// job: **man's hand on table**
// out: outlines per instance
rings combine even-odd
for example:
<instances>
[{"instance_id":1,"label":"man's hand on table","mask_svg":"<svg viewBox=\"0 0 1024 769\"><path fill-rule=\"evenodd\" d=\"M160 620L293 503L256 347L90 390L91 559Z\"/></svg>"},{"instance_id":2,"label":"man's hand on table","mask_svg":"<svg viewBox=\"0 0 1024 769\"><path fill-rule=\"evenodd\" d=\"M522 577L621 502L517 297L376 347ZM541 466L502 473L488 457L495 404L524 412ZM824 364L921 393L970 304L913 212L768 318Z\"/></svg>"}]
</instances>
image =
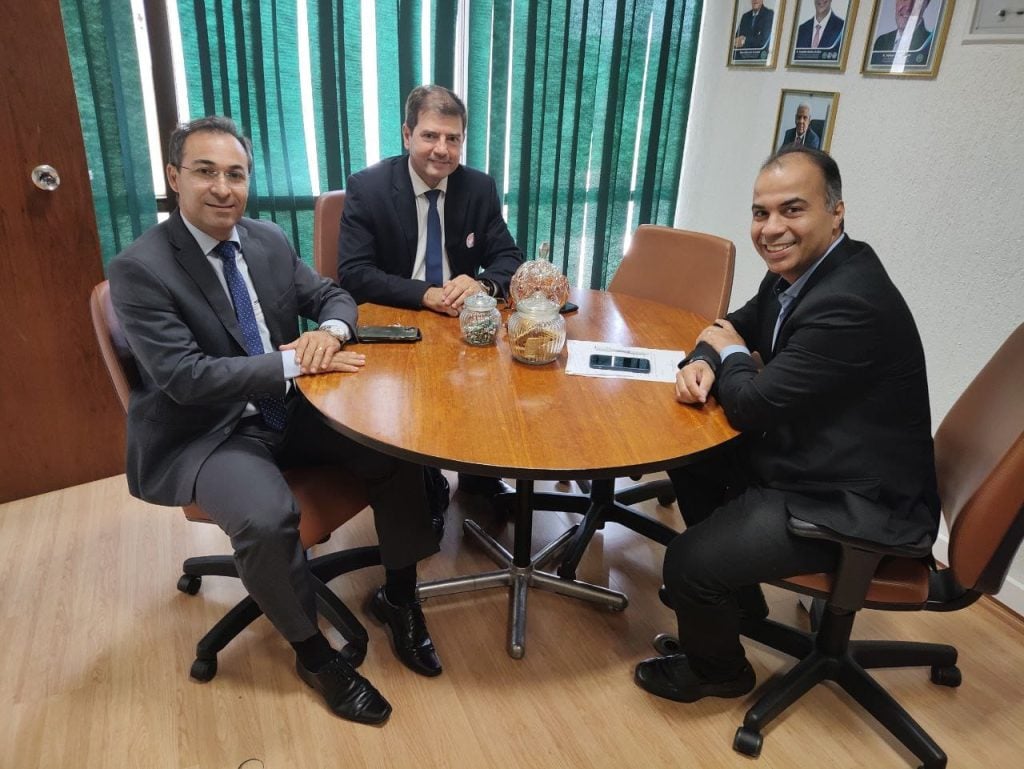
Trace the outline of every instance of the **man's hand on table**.
<instances>
[{"instance_id":1,"label":"man's hand on table","mask_svg":"<svg viewBox=\"0 0 1024 769\"><path fill-rule=\"evenodd\" d=\"M699 360L688 364L678 371L676 377L676 398L678 402L685 404L702 404L706 402L709 393L715 380L715 375L707 361Z\"/></svg>"},{"instance_id":2,"label":"man's hand on table","mask_svg":"<svg viewBox=\"0 0 1024 769\"><path fill-rule=\"evenodd\" d=\"M454 316L458 315L466 298L473 294L479 293L484 290L482 284L468 275L458 275L448 281L440 288L433 286L427 289L422 300L422 305L427 308L439 313Z\"/></svg>"},{"instance_id":3,"label":"man's hand on table","mask_svg":"<svg viewBox=\"0 0 1024 769\"><path fill-rule=\"evenodd\" d=\"M333 357L340 351L342 346L340 340L331 334L321 330L305 332L292 342L279 346L279 351L295 350L295 363L300 366L301 374L308 374L328 371Z\"/></svg>"}]
</instances>

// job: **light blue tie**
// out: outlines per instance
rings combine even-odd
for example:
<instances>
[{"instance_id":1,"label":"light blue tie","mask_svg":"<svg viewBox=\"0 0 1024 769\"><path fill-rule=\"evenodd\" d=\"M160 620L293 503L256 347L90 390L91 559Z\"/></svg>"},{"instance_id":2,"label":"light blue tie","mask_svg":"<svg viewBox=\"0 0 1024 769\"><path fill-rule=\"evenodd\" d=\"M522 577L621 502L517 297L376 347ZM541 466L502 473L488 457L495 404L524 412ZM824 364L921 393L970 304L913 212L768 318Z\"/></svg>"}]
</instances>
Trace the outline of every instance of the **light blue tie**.
<instances>
[{"instance_id":1,"label":"light blue tie","mask_svg":"<svg viewBox=\"0 0 1024 769\"><path fill-rule=\"evenodd\" d=\"M224 275L235 310L236 316L244 338L246 353L251 356L264 354L263 342L260 336L253 306L248 290L236 263L236 245L230 241L221 241L213 250L222 261L224 269ZM287 412L283 399L275 396L267 396L257 400L256 403L267 426L277 431L283 431L287 421Z\"/></svg>"},{"instance_id":2,"label":"light blue tie","mask_svg":"<svg viewBox=\"0 0 1024 769\"><path fill-rule=\"evenodd\" d=\"M436 189L425 192L429 206L427 216L427 234L425 268L425 276L426 282L434 286L443 286L442 250L441 243L441 228L437 202L441 191Z\"/></svg>"}]
</instances>

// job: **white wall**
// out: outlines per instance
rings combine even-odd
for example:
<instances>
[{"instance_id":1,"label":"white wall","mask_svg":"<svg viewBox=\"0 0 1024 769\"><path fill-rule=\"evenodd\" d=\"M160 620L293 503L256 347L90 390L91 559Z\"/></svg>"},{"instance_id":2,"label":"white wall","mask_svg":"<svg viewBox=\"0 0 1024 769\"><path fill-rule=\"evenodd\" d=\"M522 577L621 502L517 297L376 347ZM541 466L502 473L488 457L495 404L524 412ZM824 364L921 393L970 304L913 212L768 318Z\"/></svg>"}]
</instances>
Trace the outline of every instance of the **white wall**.
<instances>
[{"instance_id":1,"label":"white wall","mask_svg":"<svg viewBox=\"0 0 1024 769\"><path fill-rule=\"evenodd\" d=\"M780 64L771 72L726 68L733 2L706 1L675 226L726 236L738 244L733 308L752 296L765 270L749 241L751 186L761 162L770 153L781 89L837 91L840 95L831 148L843 174L847 232L875 248L912 309L921 333L928 362L933 425L937 424L975 373L1024 315L1024 44L962 44L974 7L974 0L961 0L954 10L939 74L934 80L863 77L860 72L873 2L861 0L845 74L785 69L784 62L797 2L788 1L781 27ZM1024 554L1019 554L999 599L1024 615ZM946 536L943 529L935 555L945 557Z\"/></svg>"}]
</instances>

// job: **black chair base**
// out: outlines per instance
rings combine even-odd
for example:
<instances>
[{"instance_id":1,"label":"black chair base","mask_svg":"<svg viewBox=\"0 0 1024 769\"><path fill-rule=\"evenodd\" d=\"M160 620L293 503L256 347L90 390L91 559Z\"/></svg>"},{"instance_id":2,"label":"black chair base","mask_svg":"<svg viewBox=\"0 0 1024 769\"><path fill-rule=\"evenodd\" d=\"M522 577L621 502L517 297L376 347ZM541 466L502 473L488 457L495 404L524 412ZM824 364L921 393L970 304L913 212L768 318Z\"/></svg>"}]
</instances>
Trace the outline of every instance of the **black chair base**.
<instances>
[{"instance_id":1,"label":"black chair base","mask_svg":"<svg viewBox=\"0 0 1024 769\"><path fill-rule=\"evenodd\" d=\"M365 657L368 640L368 635L363 625L326 584L342 574L381 563L379 548L375 546L367 546L326 554L308 560L310 572L313 577L318 611L347 640L342 653L350 664L358 668ZM217 673L217 653L263 613L250 596L246 596L210 629L197 644L196 657L190 669L190 677L202 682L210 681ZM198 594L203 576L238 577L233 557L229 555L191 557L183 563L183 574L177 584L178 589L190 595Z\"/></svg>"},{"instance_id":2,"label":"black chair base","mask_svg":"<svg viewBox=\"0 0 1024 769\"><path fill-rule=\"evenodd\" d=\"M589 496L566 493L535 493L533 499L534 510L549 510L582 514L584 517L567 547L557 572L559 577L569 580L575 579L577 567L590 541L598 529L603 529L607 522L617 523L666 546L678 533L662 523L631 508L619 501L614 491L614 479L597 479L592 482Z\"/></svg>"},{"instance_id":3,"label":"black chair base","mask_svg":"<svg viewBox=\"0 0 1024 769\"><path fill-rule=\"evenodd\" d=\"M925 731L866 670L873 668L930 666L932 683L955 687L961 683L960 670L956 667L957 650L949 645L910 642L849 640L854 614L837 614L827 610L821 618L820 631L809 633L769 620L744 621L740 630L744 636L801 660L781 678L766 686L757 702L747 711L743 724L737 731L733 747L739 752L754 757L759 756L763 742L762 729L816 684L826 680L833 680L920 760L922 769L943 769L947 763L947 756Z\"/></svg>"}]
</instances>

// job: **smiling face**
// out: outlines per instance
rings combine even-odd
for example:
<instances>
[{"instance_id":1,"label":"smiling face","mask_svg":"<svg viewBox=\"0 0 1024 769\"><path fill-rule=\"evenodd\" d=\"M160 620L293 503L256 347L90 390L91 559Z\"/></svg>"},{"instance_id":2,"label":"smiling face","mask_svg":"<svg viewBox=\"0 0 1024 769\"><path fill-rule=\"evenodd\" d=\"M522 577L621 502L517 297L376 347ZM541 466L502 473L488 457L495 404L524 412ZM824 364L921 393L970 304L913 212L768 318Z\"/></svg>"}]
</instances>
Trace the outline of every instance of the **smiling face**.
<instances>
[{"instance_id":1,"label":"smiling face","mask_svg":"<svg viewBox=\"0 0 1024 769\"><path fill-rule=\"evenodd\" d=\"M198 229L219 240L228 239L234 226L243 215L248 198L248 157L242 144L228 133L201 131L190 135L185 139L180 167L168 164L166 171L169 185L178 195L178 205L183 216ZM228 183L228 173L245 180L244 183ZM218 172L210 180L203 174Z\"/></svg>"},{"instance_id":2,"label":"smiling face","mask_svg":"<svg viewBox=\"0 0 1024 769\"><path fill-rule=\"evenodd\" d=\"M831 10L832 0L814 0L816 18L820 20Z\"/></svg>"},{"instance_id":3,"label":"smiling face","mask_svg":"<svg viewBox=\"0 0 1024 769\"><path fill-rule=\"evenodd\" d=\"M444 115L434 110L424 110L419 113L415 127L411 129L403 123L402 129L404 146L408 150L413 170L432 189L459 166L464 135L463 121L458 117Z\"/></svg>"},{"instance_id":4,"label":"smiling face","mask_svg":"<svg viewBox=\"0 0 1024 769\"><path fill-rule=\"evenodd\" d=\"M825 252L840 233L845 209L841 200L833 209L828 205L824 175L814 162L798 153L783 156L763 170L755 181L752 208L751 238L756 249L770 271L783 277L791 284L807 271Z\"/></svg>"}]
</instances>

